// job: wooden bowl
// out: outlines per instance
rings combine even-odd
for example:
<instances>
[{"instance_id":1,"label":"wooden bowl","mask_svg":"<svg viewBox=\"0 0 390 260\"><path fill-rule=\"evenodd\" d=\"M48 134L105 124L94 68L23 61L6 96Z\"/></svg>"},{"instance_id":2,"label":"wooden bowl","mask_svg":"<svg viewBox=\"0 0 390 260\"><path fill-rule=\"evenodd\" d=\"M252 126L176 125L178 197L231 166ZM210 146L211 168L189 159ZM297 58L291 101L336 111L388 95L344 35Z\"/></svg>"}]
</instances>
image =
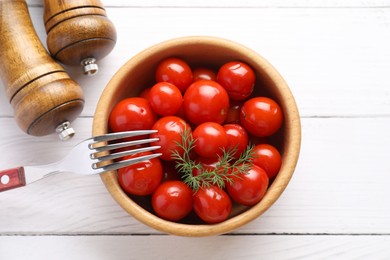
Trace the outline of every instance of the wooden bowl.
<instances>
[{"instance_id":1,"label":"wooden bowl","mask_svg":"<svg viewBox=\"0 0 390 260\"><path fill-rule=\"evenodd\" d=\"M205 224L196 221L192 222L191 218L184 223L177 223L164 220L151 213L147 199L140 200L136 198L130 198L121 188L117 180L116 172L109 172L101 175L102 180L108 190L120 206L132 216L147 225L157 230L170 234L185 236L208 236L226 233L234 230L255 219L263 213L277 200L288 184L296 166L300 149L301 135L300 118L294 98L287 84L275 69L263 58L253 51L237 43L223 39L212 37L195 36L193 37L184 37L166 41L153 46L139 53L122 66L109 82L98 103L93 123L93 136L108 133L108 120L111 109L120 101L126 97L139 95L143 88L149 87L154 84L154 75L157 65L162 59L173 56L181 58L188 62L191 66L204 65L219 67L226 62L234 60L240 60L250 65L256 73L257 80L254 93L259 96L267 96L276 100L283 109L284 121L282 128L276 135L273 141L282 154L283 162L279 173L272 183L263 199L257 204L249 208L235 205L230 218L219 224Z\"/></svg>"}]
</instances>

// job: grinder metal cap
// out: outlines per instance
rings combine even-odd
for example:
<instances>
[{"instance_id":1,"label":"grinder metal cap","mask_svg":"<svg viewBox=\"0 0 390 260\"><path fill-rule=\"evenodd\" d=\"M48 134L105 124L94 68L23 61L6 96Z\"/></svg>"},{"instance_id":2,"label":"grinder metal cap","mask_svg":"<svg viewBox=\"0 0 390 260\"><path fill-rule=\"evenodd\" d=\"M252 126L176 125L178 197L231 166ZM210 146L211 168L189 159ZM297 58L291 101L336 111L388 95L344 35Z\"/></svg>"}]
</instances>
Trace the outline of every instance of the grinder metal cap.
<instances>
[{"instance_id":1,"label":"grinder metal cap","mask_svg":"<svg viewBox=\"0 0 390 260\"><path fill-rule=\"evenodd\" d=\"M71 126L69 121L65 121L56 127L56 131L61 141L65 141L70 139L71 138L75 135L75 131Z\"/></svg>"},{"instance_id":2,"label":"grinder metal cap","mask_svg":"<svg viewBox=\"0 0 390 260\"><path fill-rule=\"evenodd\" d=\"M83 66L84 72L85 75L92 76L96 74L97 74L98 70L99 70L98 65L94 62L96 62L96 59L94 58L86 58L81 61L81 65Z\"/></svg>"}]
</instances>

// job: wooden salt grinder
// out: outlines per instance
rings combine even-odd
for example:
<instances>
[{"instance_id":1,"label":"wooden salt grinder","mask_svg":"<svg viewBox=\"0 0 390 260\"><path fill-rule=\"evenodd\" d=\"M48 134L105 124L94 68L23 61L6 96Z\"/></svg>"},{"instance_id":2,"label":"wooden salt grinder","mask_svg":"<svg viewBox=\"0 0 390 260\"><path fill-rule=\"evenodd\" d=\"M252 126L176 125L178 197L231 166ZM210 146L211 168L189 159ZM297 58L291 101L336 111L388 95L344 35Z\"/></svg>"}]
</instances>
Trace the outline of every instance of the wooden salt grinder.
<instances>
[{"instance_id":1,"label":"wooden salt grinder","mask_svg":"<svg viewBox=\"0 0 390 260\"><path fill-rule=\"evenodd\" d=\"M44 21L47 34L47 45L50 52L54 58L67 65L74 66L78 66L83 65L85 75L92 75L98 72L98 67L95 62L109 54L114 47L116 42L116 31L114 25L107 17L103 4L98 0L74 0L70 1L64 0L44 0Z\"/></svg>"},{"instance_id":2,"label":"wooden salt grinder","mask_svg":"<svg viewBox=\"0 0 390 260\"><path fill-rule=\"evenodd\" d=\"M61 139L65 140L73 136L74 132L69 123L75 119L82 110L84 103L82 90L79 85L70 78L63 68L52 59L40 41L35 31L29 15L27 4L24 0L0 0L0 77L4 85L6 94L15 112L15 118L20 128L30 135L37 136L47 135L57 131Z\"/></svg>"}]
</instances>

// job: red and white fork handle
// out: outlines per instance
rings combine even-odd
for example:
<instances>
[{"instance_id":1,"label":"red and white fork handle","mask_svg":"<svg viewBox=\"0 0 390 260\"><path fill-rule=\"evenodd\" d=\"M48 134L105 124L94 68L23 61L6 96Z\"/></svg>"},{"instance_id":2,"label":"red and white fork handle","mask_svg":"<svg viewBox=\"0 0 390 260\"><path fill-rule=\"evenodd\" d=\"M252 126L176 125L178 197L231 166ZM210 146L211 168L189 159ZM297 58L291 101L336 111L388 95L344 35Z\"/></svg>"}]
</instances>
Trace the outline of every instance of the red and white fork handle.
<instances>
[{"instance_id":1,"label":"red and white fork handle","mask_svg":"<svg viewBox=\"0 0 390 260\"><path fill-rule=\"evenodd\" d=\"M16 188L21 187L26 185L26 181L25 177L24 168L22 167L18 167L9 169L1 171L0 172L0 192Z\"/></svg>"}]
</instances>

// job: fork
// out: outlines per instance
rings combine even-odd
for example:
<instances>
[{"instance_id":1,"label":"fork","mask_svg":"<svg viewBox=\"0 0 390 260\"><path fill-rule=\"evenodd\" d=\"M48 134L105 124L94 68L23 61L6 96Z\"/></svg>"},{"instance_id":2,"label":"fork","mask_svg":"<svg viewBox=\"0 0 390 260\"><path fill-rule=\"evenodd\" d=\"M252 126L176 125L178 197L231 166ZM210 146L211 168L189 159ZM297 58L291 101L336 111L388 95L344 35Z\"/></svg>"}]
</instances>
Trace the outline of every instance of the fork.
<instances>
[{"instance_id":1,"label":"fork","mask_svg":"<svg viewBox=\"0 0 390 260\"><path fill-rule=\"evenodd\" d=\"M152 151L160 148L160 146L151 146L116 152L115 150L132 146L152 143L159 140L157 138L141 139L129 141L127 138L151 134L157 132L156 130L137 130L131 131L112 133L102 135L86 139L73 147L71 151L60 161L45 165L31 166L22 166L0 171L0 192L25 186L46 177L59 173L66 172L70 172L83 175L91 175L100 174L109 171L113 171L136 163L158 157L162 154L160 153L155 153L136 156L137 153ZM113 160L130 155L134 155L134 157L118 161ZM117 140L121 142L112 143L108 143Z\"/></svg>"}]
</instances>

